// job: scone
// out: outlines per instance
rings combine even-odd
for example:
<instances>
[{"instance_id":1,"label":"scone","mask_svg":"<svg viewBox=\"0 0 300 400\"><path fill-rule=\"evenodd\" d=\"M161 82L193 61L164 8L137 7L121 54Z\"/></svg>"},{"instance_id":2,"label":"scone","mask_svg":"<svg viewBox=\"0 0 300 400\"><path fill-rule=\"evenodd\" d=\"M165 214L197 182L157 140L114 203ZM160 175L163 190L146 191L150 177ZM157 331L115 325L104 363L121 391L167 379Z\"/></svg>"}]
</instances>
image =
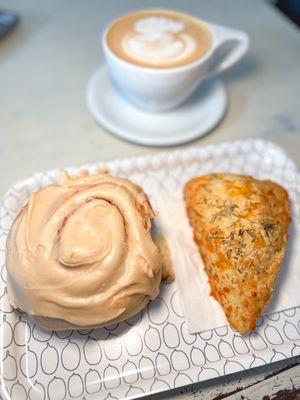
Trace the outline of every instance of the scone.
<instances>
[{"instance_id":1,"label":"scone","mask_svg":"<svg viewBox=\"0 0 300 400\"><path fill-rule=\"evenodd\" d=\"M288 228L291 220L288 196L287 192L277 184L269 180L263 181L256 180L249 176L243 176L227 174L213 174L194 178L187 183L184 190L187 211L189 219L194 231L194 237L204 262L211 287L211 294L221 305L230 324L242 333L256 329L256 321L271 298L277 276L284 256L288 238Z\"/></svg>"},{"instance_id":2,"label":"scone","mask_svg":"<svg viewBox=\"0 0 300 400\"><path fill-rule=\"evenodd\" d=\"M104 174L98 176L71 178L66 173L62 173L58 183L47 187L31 195L29 201L19 212L11 228L7 243L6 264L9 301L13 307L22 309L36 322L43 327L50 330L80 329L108 325L124 320L137 313L147 305L149 301L157 296L162 277L170 276L167 252L164 256L151 237L151 222L155 215L148 198L141 188L127 180ZM163 272L165 264L169 271Z\"/></svg>"}]
</instances>

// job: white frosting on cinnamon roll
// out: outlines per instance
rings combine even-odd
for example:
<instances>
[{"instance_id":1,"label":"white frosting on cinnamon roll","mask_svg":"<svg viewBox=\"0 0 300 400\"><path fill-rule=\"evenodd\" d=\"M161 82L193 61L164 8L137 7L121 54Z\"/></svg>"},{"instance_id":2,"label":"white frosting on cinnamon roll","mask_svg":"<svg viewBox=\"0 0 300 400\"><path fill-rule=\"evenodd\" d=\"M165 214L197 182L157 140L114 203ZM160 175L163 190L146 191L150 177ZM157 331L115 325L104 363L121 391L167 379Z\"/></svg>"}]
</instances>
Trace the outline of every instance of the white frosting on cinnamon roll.
<instances>
[{"instance_id":1,"label":"white frosting on cinnamon roll","mask_svg":"<svg viewBox=\"0 0 300 400\"><path fill-rule=\"evenodd\" d=\"M93 326L106 325L128 318L139 311L158 294L162 271L162 262L161 255L151 236L151 220L155 216L147 197L142 190L127 180L106 175L72 178L62 172L58 184L49 186L31 195L28 202L15 219L8 238L6 263L8 275L8 291L11 304L25 311L30 315L59 318L77 326Z\"/></svg>"}]
</instances>

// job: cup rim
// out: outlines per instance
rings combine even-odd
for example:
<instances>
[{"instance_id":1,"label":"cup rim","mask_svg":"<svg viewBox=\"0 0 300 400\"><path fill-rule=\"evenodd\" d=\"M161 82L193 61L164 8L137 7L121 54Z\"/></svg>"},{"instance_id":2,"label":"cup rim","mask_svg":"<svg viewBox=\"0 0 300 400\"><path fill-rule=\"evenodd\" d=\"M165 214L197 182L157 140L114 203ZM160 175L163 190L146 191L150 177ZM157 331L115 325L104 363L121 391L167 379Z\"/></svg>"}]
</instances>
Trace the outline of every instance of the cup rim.
<instances>
[{"instance_id":1,"label":"cup rim","mask_svg":"<svg viewBox=\"0 0 300 400\"><path fill-rule=\"evenodd\" d=\"M111 21L102 34L102 44L104 51L117 61L125 66L133 69L139 71L149 72L154 74L173 73L185 71L192 69L197 66L202 64L210 58L213 53L215 46L216 39L213 28L213 24L185 12L170 9L162 8L154 8L146 8L138 9L122 15L118 17ZM107 42L107 36L108 32L113 25L121 19L132 14L144 11L155 11L170 12L176 14L182 14L188 16L188 17L201 22L207 28L211 35L212 41L211 45L208 51L201 57L193 62L188 64L175 67L154 68L152 67L144 66L132 63L120 57L112 51Z\"/></svg>"}]
</instances>

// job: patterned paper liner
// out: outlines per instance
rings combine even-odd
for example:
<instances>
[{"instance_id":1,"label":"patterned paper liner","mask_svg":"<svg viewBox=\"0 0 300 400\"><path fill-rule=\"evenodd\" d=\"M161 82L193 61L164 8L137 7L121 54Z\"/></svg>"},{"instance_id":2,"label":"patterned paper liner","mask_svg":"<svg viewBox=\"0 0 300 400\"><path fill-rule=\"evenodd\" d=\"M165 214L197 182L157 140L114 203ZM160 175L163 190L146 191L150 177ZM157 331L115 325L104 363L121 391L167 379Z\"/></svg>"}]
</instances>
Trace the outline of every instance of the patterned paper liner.
<instances>
[{"instance_id":1,"label":"patterned paper liner","mask_svg":"<svg viewBox=\"0 0 300 400\"><path fill-rule=\"evenodd\" d=\"M0 344L1 378L1 394L3 398L17 400L35 399L61 400L70 398L95 399L100 400L134 398L262 365L300 354L300 306L265 316L258 321L258 327L255 332L242 336L235 330L227 326L192 335L188 333L175 283L162 285L160 295L145 310L129 320L106 328L88 331L50 332L43 331L24 314L13 310L8 303L6 287L5 244L10 225L18 210L28 197L29 193L57 180L57 170L38 174L14 185L2 199L0 213L0 237L1 277L0 281L1 311L1 340ZM223 171L251 174L259 178L270 178L287 187L293 206L294 220L299 222L300 198L300 176L294 164L278 146L261 140L248 140L164 153L154 156L140 157L66 169L73 174L85 169L94 174L97 168L108 167L112 174L127 177L141 185L155 203L155 193L172 192L181 188L189 178L201 173Z\"/></svg>"}]
</instances>

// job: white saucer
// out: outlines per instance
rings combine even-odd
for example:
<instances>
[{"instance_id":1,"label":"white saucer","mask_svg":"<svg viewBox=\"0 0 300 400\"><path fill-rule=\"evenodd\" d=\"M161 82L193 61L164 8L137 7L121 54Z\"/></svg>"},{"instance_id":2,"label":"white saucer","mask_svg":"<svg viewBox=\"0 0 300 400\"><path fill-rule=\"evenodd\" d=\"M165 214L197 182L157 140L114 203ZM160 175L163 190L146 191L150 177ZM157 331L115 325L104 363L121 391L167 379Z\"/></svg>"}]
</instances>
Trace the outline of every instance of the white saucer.
<instances>
[{"instance_id":1,"label":"white saucer","mask_svg":"<svg viewBox=\"0 0 300 400\"><path fill-rule=\"evenodd\" d=\"M178 108L162 113L155 113L144 111L134 106L123 97L112 84L105 66L95 72L88 83L86 91L86 103L89 110L96 121L113 134L123 139L143 145L156 146L168 146L180 144L193 140L205 134L214 128L221 119L226 111L227 99L225 88L221 80L217 79L210 80L201 84L193 96Z\"/></svg>"}]
</instances>

